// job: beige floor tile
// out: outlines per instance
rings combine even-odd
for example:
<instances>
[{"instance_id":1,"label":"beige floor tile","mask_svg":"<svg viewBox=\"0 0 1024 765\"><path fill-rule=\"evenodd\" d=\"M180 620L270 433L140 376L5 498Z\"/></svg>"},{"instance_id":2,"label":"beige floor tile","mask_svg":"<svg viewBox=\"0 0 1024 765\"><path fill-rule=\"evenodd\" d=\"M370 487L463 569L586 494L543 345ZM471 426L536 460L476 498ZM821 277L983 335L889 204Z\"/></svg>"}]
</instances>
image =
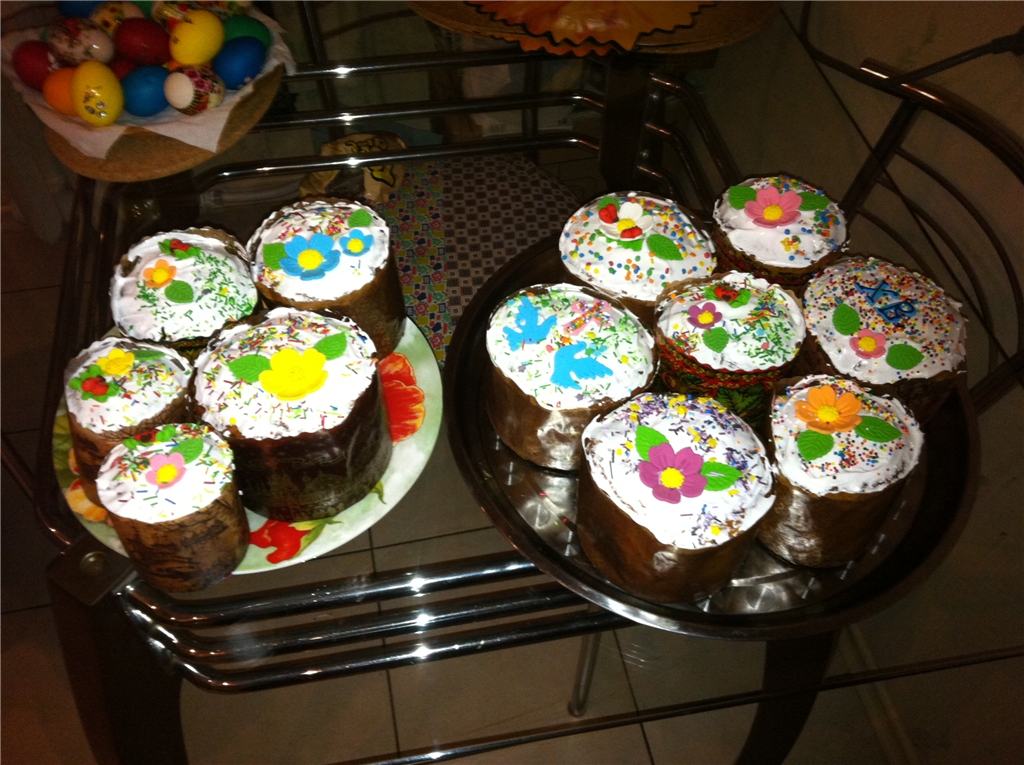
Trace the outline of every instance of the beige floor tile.
<instances>
[{"instance_id":1,"label":"beige floor tile","mask_svg":"<svg viewBox=\"0 0 1024 765\"><path fill-rule=\"evenodd\" d=\"M457 761L466 765L550 765L555 762L561 765L647 765L651 762L641 726L635 725L516 746L460 759Z\"/></svg>"},{"instance_id":2,"label":"beige floor tile","mask_svg":"<svg viewBox=\"0 0 1024 765\"><path fill-rule=\"evenodd\" d=\"M4 294L0 308L3 376L0 380L0 393L3 403L0 418L4 432L9 433L39 428L43 410L43 399L57 309L59 288L49 287Z\"/></svg>"},{"instance_id":3,"label":"beige floor tile","mask_svg":"<svg viewBox=\"0 0 1024 765\"><path fill-rule=\"evenodd\" d=\"M2 622L2 709L3 733L0 739L0 760L6 765L92 765L94 761L76 711L50 608L46 607L15 613L4 614Z\"/></svg>"}]
</instances>

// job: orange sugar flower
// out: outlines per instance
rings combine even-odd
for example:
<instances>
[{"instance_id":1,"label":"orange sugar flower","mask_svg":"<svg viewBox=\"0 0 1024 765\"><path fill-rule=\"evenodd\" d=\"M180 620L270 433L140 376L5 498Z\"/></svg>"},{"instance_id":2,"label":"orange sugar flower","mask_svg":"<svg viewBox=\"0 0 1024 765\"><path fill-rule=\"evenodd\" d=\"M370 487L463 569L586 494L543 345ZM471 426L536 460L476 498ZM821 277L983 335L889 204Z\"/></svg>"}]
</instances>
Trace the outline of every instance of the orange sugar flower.
<instances>
[{"instance_id":1,"label":"orange sugar flower","mask_svg":"<svg viewBox=\"0 0 1024 765\"><path fill-rule=\"evenodd\" d=\"M169 264L165 259L158 259L153 267L144 269L143 276L147 287L158 289L167 286L173 280L176 275L176 266Z\"/></svg>"},{"instance_id":2,"label":"orange sugar flower","mask_svg":"<svg viewBox=\"0 0 1024 765\"><path fill-rule=\"evenodd\" d=\"M846 392L837 397L835 389L830 386L819 386L808 390L807 401L796 402L795 411L798 418L807 424L809 429L826 434L851 430L861 423L861 418L858 414L861 408L861 403L853 393Z\"/></svg>"}]
</instances>

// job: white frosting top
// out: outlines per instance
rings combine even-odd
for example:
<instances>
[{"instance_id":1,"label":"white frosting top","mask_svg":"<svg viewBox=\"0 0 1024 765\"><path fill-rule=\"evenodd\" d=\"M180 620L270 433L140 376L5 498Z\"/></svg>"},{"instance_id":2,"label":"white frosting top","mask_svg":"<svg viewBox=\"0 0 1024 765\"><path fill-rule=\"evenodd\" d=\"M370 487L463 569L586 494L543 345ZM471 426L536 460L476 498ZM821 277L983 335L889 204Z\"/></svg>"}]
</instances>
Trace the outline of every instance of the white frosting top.
<instances>
[{"instance_id":1,"label":"white frosting top","mask_svg":"<svg viewBox=\"0 0 1024 765\"><path fill-rule=\"evenodd\" d=\"M659 197L628 192L606 195L589 203L576 212L564 226L559 244L562 261L571 273L598 289L615 297L626 297L650 303L654 302L668 284L682 280L709 276L715 268L716 260L712 241L693 224L687 214L674 202Z\"/></svg>"},{"instance_id":2,"label":"white frosting top","mask_svg":"<svg viewBox=\"0 0 1024 765\"><path fill-rule=\"evenodd\" d=\"M160 413L177 398L187 393L193 370L191 364L175 351L165 347L116 337L97 340L69 363L65 373L65 393L68 410L81 425L94 432L101 433L136 425Z\"/></svg>"},{"instance_id":3,"label":"white frosting top","mask_svg":"<svg viewBox=\"0 0 1024 765\"><path fill-rule=\"evenodd\" d=\"M184 423L163 426L144 443L132 438L114 447L102 464L96 482L97 493L105 508L120 517L148 523L171 521L187 516L208 506L220 496L225 486L233 480L234 458L229 445L206 425Z\"/></svg>"},{"instance_id":4,"label":"white frosting top","mask_svg":"<svg viewBox=\"0 0 1024 765\"><path fill-rule=\"evenodd\" d=\"M845 246L847 233L845 216L836 204L828 199L821 190L789 176L776 176L750 179L726 190L715 206L714 219L735 249L746 253L765 265L787 268L807 268L835 250Z\"/></svg>"},{"instance_id":5,"label":"white frosting top","mask_svg":"<svg viewBox=\"0 0 1024 765\"><path fill-rule=\"evenodd\" d=\"M492 363L524 392L534 397L541 406L550 410L578 409L625 399L648 384L654 372L653 339L632 313L569 284L535 285L510 295L492 311L487 331L486 344Z\"/></svg>"},{"instance_id":6,"label":"white frosting top","mask_svg":"<svg viewBox=\"0 0 1024 765\"><path fill-rule=\"evenodd\" d=\"M281 438L335 427L345 421L359 396L373 384L376 372L375 346L352 320L329 318L314 313L288 308L278 308L269 312L263 322L255 326L241 325L223 332L196 361L196 402L205 409L201 418L222 434L235 433L245 438L262 439Z\"/></svg>"},{"instance_id":7,"label":"white frosting top","mask_svg":"<svg viewBox=\"0 0 1024 765\"><path fill-rule=\"evenodd\" d=\"M123 276L120 265L115 271L111 285L111 302L114 321L126 335L139 339L169 341L210 336L226 323L249 315L256 305L257 292L250 279L242 248L229 245L218 239L193 233L172 232L159 234L142 240L131 248L126 256L131 265L129 273Z\"/></svg>"},{"instance_id":8,"label":"white frosting top","mask_svg":"<svg viewBox=\"0 0 1024 765\"><path fill-rule=\"evenodd\" d=\"M753 526L773 505L771 470L762 444L745 422L713 399L649 393L643 393L609 413L595 418L582 433L583 446L594 482L631 519L651 532L660 543L686 549L698 549L716 545Z\"/></svg>"},{"instance_id":9,"label":"white frosting top","mask_svg":"<svg viewBox=\"0 0 1024 765\"><path fill-rule=\"evenodd\" d=\"M838 261L809 282L804 298L805 313L809 330L817 339L838 372L869 384L886 384L913 378L929 378L942 372L955 370L965 357L966 323L959 310L960 306L927 278L891 263L866 256L852 256Z\"/></svg>"},{"instance_id":10,"label":"white frosting top","mask_svg":"<svg viewBox=\"0 0 1024 765\"><path fill-rule=\"evenodd\" d=\"M806 377L774 400L771 418L776 462L781 473L794 485L817 496L840 492L857 494L879 491L907 475L917 464L922 449L923 435L917 422L898 401L870 395L853 381L822 375Z\"/></svg>"},{"instance_id":11,"label":"white frosting top","mask_svg":"<svg viewBox=\"0 0 1024 765\"><path fill-rule=\"evenodd\" d=\"M290 301L309 302L338 299L370 283L376 273L387 261L389 254L389 228L373 210L355 203L310 200L283 208L263 222L250 239L247 246L252 259L252 278Z\"/></svg>"},{"instance_id":12,"label":"white frosting top","mask_svg":"<svg viewBox=\"0 0 1024 765\"><path fill-rule=\"evenodd\" d=\"M759 371L774 368L791 361L795 356L805 335L804 317L796 301L785 289L747 273L729 272L714 280L669 291L659 304L656 327L674 348L707 367L732 371Z\"/></svg>"}]
</instances>

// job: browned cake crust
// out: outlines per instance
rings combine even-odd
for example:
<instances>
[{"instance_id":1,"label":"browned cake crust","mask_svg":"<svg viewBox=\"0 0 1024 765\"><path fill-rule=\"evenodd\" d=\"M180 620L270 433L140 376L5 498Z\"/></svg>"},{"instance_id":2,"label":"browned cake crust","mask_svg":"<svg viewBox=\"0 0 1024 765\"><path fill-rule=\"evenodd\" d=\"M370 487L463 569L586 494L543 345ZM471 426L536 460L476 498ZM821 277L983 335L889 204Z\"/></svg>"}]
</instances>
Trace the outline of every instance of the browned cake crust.
<instances>
[{"instance_id":1,"label":"browned cake crust","mask_svg":"<svg viewBox=\"0 0 1024 765\"><path fill-rule=\"evenodd\" d=\"M153 587L165 592L186 592L198 590L219 582L236 568L243 558L249 543L248 523L234 484L226 485L220 496L205 508L176 520L148 523L121 517L112 512L108 516L141 578Z\"/></svg>"},{"instance_id":2,"label":"browned cake crust","mask_svg":"<svg viewBox=\"0 0 1024 765\"><path fill-rule=\"evenodd\" d=\"M689 602L709 596L727 584L745 557L757 533L758 523L718 546L692 550L662 544L647 530L630 519L594 482L590 474L589 465L585 459L579 472L577 502L577 530L582 547L593 564L607 579L624 590L651 601L667 603Z\"/></svg>"},{"instance_id":3,"label":"browned cake crust","mask_svg":"<svg viewBox=\"0 0 1024 765\"><path fill-rule=\"evenodd\" d=\"M286 306L313 311L329 316L351 318L372 340L377 350L377 356L382 359L394 351L401 340L404 331L406 315L393 249L384 265L378 269L370 283L340 298L330 300L305 302L291 300L282 296L271 288L257 281L256 286L265 301L272 307Z\"/></svg>"},{"instance_id":4,"label":"browned cake crust","mask_svg":"<svg viewBox=\"0 0 1024 765\"><path fill-rule=\"evenodd\" d=\"M712 229L712 238L716 247L717 260L716 273L731 271L739 271L751 273L770 282L791 290L801 299L808 282L812 276L833 263L840 256L840 250L835 250L811 265L803 268L788 268L769 265L762 263L743 251L735 249L717 222Z\"/></svg>"},{"instance_id":5,"label":"browned cake crust","mask_svg":"<svg viewBox=\"0 0 1024 765\"><path fill-rule=\"evenodd\" d=\"M235 477L246 508L263 516L286 522L308 521L334 516L361 499L380 481L390 462L392 451L388 418L384 403L382 383L377 373L373 382L357 399L346 420L336 427L279 439L249 439L230 433L224 434L235 455Z\"/></svg>"}]
</instances>

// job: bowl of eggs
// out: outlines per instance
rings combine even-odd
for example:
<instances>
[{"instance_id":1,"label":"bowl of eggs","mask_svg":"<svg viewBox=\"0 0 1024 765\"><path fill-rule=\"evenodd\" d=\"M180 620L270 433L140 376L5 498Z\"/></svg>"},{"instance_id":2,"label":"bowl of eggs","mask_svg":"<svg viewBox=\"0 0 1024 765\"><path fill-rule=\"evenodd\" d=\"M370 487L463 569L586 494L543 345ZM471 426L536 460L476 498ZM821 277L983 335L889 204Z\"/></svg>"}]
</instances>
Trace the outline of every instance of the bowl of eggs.
<instances>
[{"instance_id":1,"label":"bowl of eggs","mask_svg":"<svg viewBox=\"0 0 1024 765\"><path fill-rule=\"evenodd\" d=\"M259 13L245 0L213 2L87 2L72 0L56 3L62 19L47 27L3 36L3 70L46 126L46 139L58 157L78 173L106 180L144 180L185 170L223 150L251 128L273 100L285 66L293 62L276 23ZM152 156L154 135L161 155L171 152L179 156Z\"/></svg>"}]
</instances>

